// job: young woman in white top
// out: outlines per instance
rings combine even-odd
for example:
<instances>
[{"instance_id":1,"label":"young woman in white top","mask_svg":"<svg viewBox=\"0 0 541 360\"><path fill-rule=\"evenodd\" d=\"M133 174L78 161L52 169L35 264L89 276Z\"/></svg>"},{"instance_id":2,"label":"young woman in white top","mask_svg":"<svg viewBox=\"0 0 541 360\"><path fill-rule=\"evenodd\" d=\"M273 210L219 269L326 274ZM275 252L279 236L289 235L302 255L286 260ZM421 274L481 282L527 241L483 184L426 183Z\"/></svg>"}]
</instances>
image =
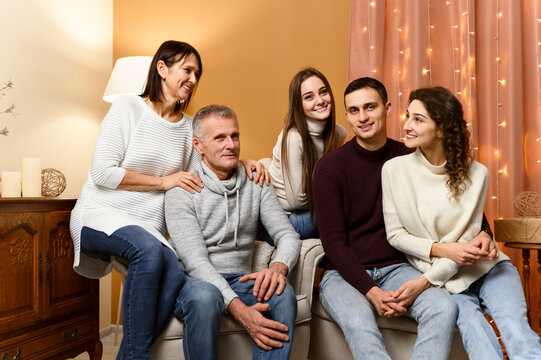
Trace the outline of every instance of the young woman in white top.
<instances>
[{"instance_id":1,"label":"young woman in white top","mask_svg":"<svg viewBox=\"0 0 541 360\"><path fill-rule=\"evenodd\" d=\"M501 338L511 359L541 359L541 349L538 336L529 327L526 316L526 305L520 278L516 269L499 249L496 257L488 258L481 253L480 249L468 242L480 232L487 186L488 174L486 167L473 160L470 153L469 135L461 104L453 94L444 88L437 87L414 90L410 95L406 121L404 127L407 147L416 148L414 153L389 160L382 169L383 204L387 236L391 245L406 254L409 261L423 273L423 277L433 286L444 286L453 294L459 309L457 324L470 359L503 359L502 349L492 327L484 317L483 310L493 318L501 333ZM400 297L400 288L396 297Z\"/></svg>"},{"instance_id":2,"label":"young woman in white top","mask_svg":"<svg viewBox=\"0 0 541 360\"><path fill-rule=\"evenodd\" d=\"M201 159L192 148L192 119L184 113L202 75L202 63L199 53L188 43L167 40L158 49L151 63L145 90L141 96L129 95L117 97L103 121L86 182L72 214L70 225L75 250L74 269L82 275L94 278L102 277L111 271L110 255L126 258L130 262L125 284L123 302L123 339L116 359L149 359L151 345L164 328L175 309L175 315L183 320L190 316L191 321L184 321L184 333L191 335L184 338L184 356L191 359L216 359L218 354L209 352L218 347L206 341L215 330L203 323L205 316L220 316L224 304L205 304L206 292L220 292L211 285L185 276L181 265L174 250L165 238L164 191L179 186L190 192L199 191L203 184L199 178L188 170ZM257 165L248 161L247 170L252 177L251 167Z\"/></svg>"},{"instance_id":3,"label":"young woman in white top","mask_svg":"<svg viewBox=\"0 0 541 360\"><path fill-rule=\"evenodd\" d=\"M289 220L302 239L312 238L318 236L316 220L313 215L312 192L312 177L316 164L322 156L341 145L345 139L346 132L343 127L335 123L335 105L331 87L323 74L314 68L306 68L297 73L292 79L289 89L289 109L286 119L284 128L279 135L273 151L273 157L269 169L271 176L271 181L281 205L289 215Z\"/></svg>"}]
</instances>

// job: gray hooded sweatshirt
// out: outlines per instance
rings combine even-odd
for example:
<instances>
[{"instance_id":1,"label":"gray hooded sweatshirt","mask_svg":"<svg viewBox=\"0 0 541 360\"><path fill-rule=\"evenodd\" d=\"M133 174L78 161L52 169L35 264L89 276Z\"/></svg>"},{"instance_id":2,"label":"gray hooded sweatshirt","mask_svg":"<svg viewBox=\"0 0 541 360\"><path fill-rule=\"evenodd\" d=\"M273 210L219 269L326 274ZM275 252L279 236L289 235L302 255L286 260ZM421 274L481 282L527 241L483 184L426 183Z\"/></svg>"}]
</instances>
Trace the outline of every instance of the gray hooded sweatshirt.
<instances>
[{"instance_id":1,"label":"gray hooded sweatshirt","mask_svg":"<svg viewBox=\"0 0 541 360\"><path fill-rule=\"evenodd\" d=\"M176 187L166 192L165 199L165 208L166 222L171 242L190 276L206 281L216 286L222 293L226 307L237 296L220 273L244 275L252 272L252 257L259 218L278 247L273 262L285 263L290 271L297 261L301 243L299 237L289 222L285 213L279 203L272 186L261 186L249 180L243 166L239 164L230 179L221 181L201 160L193 172L202 179L204 186L200 193L191 194L181 188Z\"/></svg>"}]
</instances>

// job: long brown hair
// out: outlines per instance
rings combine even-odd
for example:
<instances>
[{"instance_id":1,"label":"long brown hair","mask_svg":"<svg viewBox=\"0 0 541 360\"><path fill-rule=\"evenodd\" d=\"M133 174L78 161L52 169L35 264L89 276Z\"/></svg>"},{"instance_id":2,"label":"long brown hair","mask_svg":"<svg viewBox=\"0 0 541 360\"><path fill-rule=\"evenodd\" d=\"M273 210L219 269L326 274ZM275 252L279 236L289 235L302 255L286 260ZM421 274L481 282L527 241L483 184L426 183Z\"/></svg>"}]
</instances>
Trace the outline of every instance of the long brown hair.
<instances>
[{"instance_id":1,"label":"long brown hair","mask_svg":"<svg viewBox=\"0 0 541 360\"><path fill-rule=\"evenodd\" d=\"M196 75L198 82L203 72L201 57L194 47L184 42L169 40L161 44L153 58L150 67L145 88L143 92L140 96L147 97L153 102L162 102L163 98L162 87L161 83L162 79L157 70L157 64L161 59L168 68L190 55L193 54L197 60L199 71ZM175 106L175 111L182 111L187 108L192 96L197 88L195 86L193 90L185 101L179 100Z\"/></svg>"},{"instance_id":2,"label":"long brown hair","mask_svg":"<svg viewBox=\"0 0 541 360\"><path fill-rule=\"evenodd\" d=\"M302 174L303 182L312 219L313 209L312 179L315 168L318 161L316 147L308 131L306 118L302 103L301 84L310 77L315 76L322 80L331 98L331 111L324 128L322 135L324 143L323 155L338 147L338 139L335 132L335 106L334 97L329 82L321 72L314 68L305 68L297 73L293 78L290 84L289 91L289 110L286 119L282 137L281 152L281 160L285 174L289 173L287 157L288 151L287 144L287 140L290 130L294 129L299 133L302 140L303 151L302 156Z\"/></svg>"},{"instance_id":3,"label":"long brown hair","mask_svg":"<svg viewBox=\"0 0 541 360\"><path fill-rule=\"evenodd\" d=\"M445 166L448 178L446 184L450 191L452 197L457 200L464 191L466 184L470 180L468 176L472 161L470 150L470 135L465 121L463 115L463 109L461 104L457 98L448 90L442 87L435 87L431 88L424 88L415 90L410 93L409 98L410 103L414 100L418 100L422 102L431 119L435 121L437 128L443 132L442 144L445 152L447 161Z\"/></svg>"}]
</instances>

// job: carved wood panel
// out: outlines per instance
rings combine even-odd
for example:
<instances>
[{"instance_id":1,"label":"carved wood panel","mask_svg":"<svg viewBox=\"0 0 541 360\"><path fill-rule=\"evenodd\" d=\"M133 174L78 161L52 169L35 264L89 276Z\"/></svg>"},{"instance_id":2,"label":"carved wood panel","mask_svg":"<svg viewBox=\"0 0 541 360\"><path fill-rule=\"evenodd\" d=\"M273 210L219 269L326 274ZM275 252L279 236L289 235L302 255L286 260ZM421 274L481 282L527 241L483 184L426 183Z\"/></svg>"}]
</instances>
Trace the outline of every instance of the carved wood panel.
<instances>
[{"instance_id":1,"label":"carved wood panel","mask_svg":"<svg viewBox=\"0 0 541 360\"><path fill-rule=\"evenodd\" d=\"M8 216L0 213L0 294L4 294L0 298L0 330L24 325L40 318L40 298L42 294L41 284L43 279L39 263L44 260L40 256L40 233L42 222L42 216L35 214L20 214Z\"/></svg>"},{"instance_id":2,"label":"carved wood panel","mask_svg":"<svg viewBox=\"0 0 541 360\"><path fill-rule=\"evenodd\" d=\"M46 221L50 230L47 235L49 247L45 250L46 266L46 271L45 278L49 285L46 301L46 310L49 315L76 312L83 310L89 307L90 301L97 291L92 285L94 282L87 278L80 276L73 270L74 252L69 227L70 212L52 212L47 215Z\"/></svg>"}]
</instances>

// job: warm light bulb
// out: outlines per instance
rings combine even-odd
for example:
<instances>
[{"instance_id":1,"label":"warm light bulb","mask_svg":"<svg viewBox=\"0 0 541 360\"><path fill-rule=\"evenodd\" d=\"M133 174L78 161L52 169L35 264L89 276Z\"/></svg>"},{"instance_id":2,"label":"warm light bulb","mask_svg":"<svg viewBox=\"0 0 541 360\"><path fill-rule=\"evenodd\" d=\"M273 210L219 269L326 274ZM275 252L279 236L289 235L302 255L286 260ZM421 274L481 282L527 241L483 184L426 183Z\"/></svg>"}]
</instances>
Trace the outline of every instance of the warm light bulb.
<instances>
[{"instance_id":1,"label":"warm light bulb","mask_svg":"<svg viewBox=\"0 0 541 360\"><path fill-rule=\"evenodd\" d=\"M498 171L499 174L503 174L504 172L505 171L501 169L499 170Z\"/></svg>"},{"instance_id":2,"label":"warm light bulb","mask_svg":"<svg viewBox=\"0 0 541 360\"><path fill-rule=\"evenodd\" d=\"M497 125L500 127L505 127L506 126L506 122L504 121L499 124Z\"/></svg>"},{"instance_id":3,"label":"warm light bulb","mask_svg":"<svg viewBox=\"0 0 541 360\"><path fill-rule=\"evenodd\" d=\"M376 74L377 70L375 69L373 69L372 72L374 74Z\"/></svg>"},{"instance_id":4,"label":"warm light bulb","mask_svg":"<svg viewBox=\"0 0 541 360\"><path fill-rule=\"evenodd\" d=\"M460 73L460 70L458 69L454 71L457 73Z\"/></svg>"},{"instance_id":5,"label":"warm light bulb","mask_svg":"<svg viewBox=\"0 0 541 360\"><path fill-rule=\"evenodd\" d=\"M462 15L464 16L468 14L467 10L466 12L463 12Z\"/></svg>"},{"instance_id":6,"label":"warm light bulb","mask_svg":"<svg viewBox=\"0 0 541 360\"><path fill-rule=\"evenodd\" d=\"M404 51L399 51L400 54L404 54Z\"/></svg>"},{"instance_id":7,"label":"warm light bulb","mask_svg":"<svg viewBox=\"0 0 541 360\"><path fill-rule=\"evenodd\" d=\"M365 32L369 29L367 27L363 27L363 32Z\"/></svg>"},{"instance_id":8,"label":"warm light bulb","mask_svg":"<svg viewBox=\"0 0 541 360\"><path fill-rule=\"evenodd\" d=\"M472 80L476 80L476 77L471 77Z\"/></svg>"},{"instance_id":9,"label":"warm light bulb","mask_svg":"<svg viewBox=\"0 0 541 360\"><path fill-rule=\"evenodd\" d=\"M402 96L402 92L399 92L398 95L401 96Z\"/></svg>"},{"instance_id":10,"label":"warm light bulb","mask_svg":"<svg viewBox=\"0 0 541 360\"><path fill-rule=\"evenodd\" d=\"M500 13L499 11L498 16L500 19L503 15L503 13L501 12Z\"/></svg>"},{"instance_id":11,"label":"warm light bulb","mask_svg":"<svg viewBox=\"0 0 541 360\"><path fill-rule=\"evenodd\" d=\"M400 32L402 32L402 28L400 28L396 29Z\"/></svg>"},{"instance_id":12,"label":"warm light bulb","mask_svg":"<svg viewBox=\"0 0 541 360\"><path fill-rule=\"evenodd\" d=\"M422 74L425 75L429 72L431 71L425 68L422 69Z\"/></svg>"},{"instance_id":13,"label":"warm light bulb","mask_svg":"<svg viewBox=\"0 0 541 360\"><path fill-rule=\"evenodd\" d=\"M373 50L374 48L374 46L370 46L370 50Z\"/></svg>"},{"instance_id":14,"label":"warm light bulb","mask_svg":"<svg viewBox=\"0 0 541 360\"><path fill-rule=\"evenodd\" d=\"M473 147L473 150L478 150L480 148L476 147Z\"/></svg>"},{"instance_id":15,"label":"warm light bulb","mask_svg":"<svg viewBox=\"0 0 541 360\"><path fill-rule=\"evenodd\" d=\"M393 12L396 13L398 12L398 9L394 9Z\"/></svg>"},{"instance_id":16,"label":"warm light bulb","mask_svg":"<svg viewBox=\"0 0 541 360\"><path fill-rule=\"evenodd\" d=\"M505 80L498 80L498 81L501 85L505 85Z\"/></svg>"},{"instance_id":17,"label":"warm light bulb","mask_svg":"<svg viewBox=\"0 0 541 360\"><path fill-rule=\"evenodd\" d=\"M406 118L406 114L403 114L399 117L403 120L407 119Z\"/></svg>"},{"instance_id":18,"label":"warm light bulb","mask_svg":"<svg viewBox=\"0 0 541 360\"><path fill-rule=\"evenodd\" d=\"M497 197L496 196L492 196L492 199L497 199Z\"/></svg>"},{"instance_id":19,"label":"warm light bulb","mask_svg":"<svg viewBox=\"0 0 541 360\"><path fill-rule=\"evenodd\" d=\"M434 25L430 25L430 29L434 29L436 27Z\"/></svg>"},{"instance_id":20,"label":"warm light bulb","mask_svg":"<svg viewBox=\"0 0 541 360\"><path fill-rule=\"evenodd\" d=\"M468 34L473 35L476 33L472 31Z\"/></svg>"},{"instance_id":21,"label":"warm light bulb","mask_svg":"<svg viewBox=\"0 0 541 360\"><path fill-rule=\"evenodd\" d=\"M375 7L376 6L376 2L374 1L369 4L373 7Z\"/></svg>"},{"instance_id":22,"label":"warm light bulb","mask_svg":"<svg viewBox=\"0 0 541 360\"><path fill-rule=\"evenodd\" d=\"M496 61L499 62L500 61L500 57L496 57Z\"/></svg>"},{"instance_id":23,"label":"warm light bulb","mask_svg":"<svg viewBox=\"0 0 541 360\"><path fill-rule=\"evenodd\" d=\"M451 26L456 29L459 28L459 27L460 26L456 25Z\"/></svg>"},{"instance_id":24,"label":"warm light bulb","mask_svg":"<svg viewBox=\"0 0 541 360\"><path fill-rule=\"evenodd\" d=\"M428 52L430 53L434 50L432 48L428 48Z\"/></svg>"}]
</instances>

